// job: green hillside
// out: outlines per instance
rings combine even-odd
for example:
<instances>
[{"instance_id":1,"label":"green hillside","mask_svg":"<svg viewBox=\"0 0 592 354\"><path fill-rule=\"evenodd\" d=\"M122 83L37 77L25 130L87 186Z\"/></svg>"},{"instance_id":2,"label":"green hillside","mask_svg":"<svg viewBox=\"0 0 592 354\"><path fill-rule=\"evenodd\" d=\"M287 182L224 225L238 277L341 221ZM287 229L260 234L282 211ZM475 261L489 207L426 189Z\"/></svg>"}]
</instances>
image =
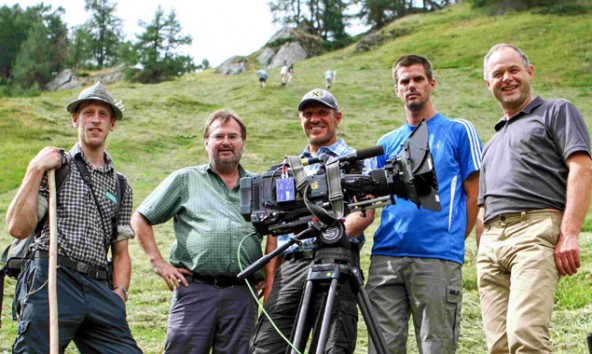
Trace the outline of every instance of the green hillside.
<instances>
[{"instance_id":1,"label":"green hillside","mask_svg":"<svg viewBox=\"0 0 592 354\"><path fill-rule=\"evenodd\" d=\"M262 172L288 154L293 155L301 151L306 142L299 123L296 107L303 94L314 87L323 87L323 73L328 69L337 69L336 83L332 89L343 111L340 133L352 147L361 148L373 146L379 137L403 123L405 114L392 88L391 65L401 55L414 52L429 57L435 66L435 77L438 83L434 98L436 107L447 116L464 118L473 122L484 142L492 138L494 124L502 113L484 85L482 77L482 59L493 43L510 42L524 49L535 67L534 92L546 98L563 97L573 101L592 128L592 13L577 15L548 15L528 13L516 13L494 16L475 11L462 4L441 12L407 17L382 30L392 38L373 50L365 53L354 53L354 46L295 64L294 86L280 87L279 69L269 70L268 88L261 90L254 72L237 76L223 76L211 71L186 76L176 81L153 85L122 83L110 86L112 93L126 104L124 121L119 121L108 145L118 170L126 174L134 190L134 201L136 206L171 172L184 166L204 163L208 160L203 145L202 134L204 121L213 110L224 107L235 110L247 123L248 133L243 163L247 169ZM78 94L77 90L47 93L35 98L0 98L0 244L3 248L10 240L5 228L5 213L26 169L27 163L43 146L50 145L68 148L75 142L76 133L63 107ZM592 234L586 233L580 237L583 261L578 275L561 281L552 327L555 353L585 353L585 334L592 332ZM153 273L136 241L130 244L134 264L128 314L134 335L145 353L161 353L163 347L167 317L171 295L159 277ZM473 237L468 241L464 279L463 318L459 353L484 353L485 349L475 277L475 243ZM15 282L11 279L7 284L2 316L3 327L0 331L0 353L8 352L16 334L16 323L10 320L10 303ZM161 251L167 254L173 239L172 223L155 228ZM361 318L357 353L365 353L367 346L365 327ZM364 249L364 271L368 265L372 236ZM589 211L586 231L592 231L592 215ZM414 338L410 336L410 352L416 352ZM379 222L375 222L368 235L372 234Z\"/></svg>"}]
</instances>

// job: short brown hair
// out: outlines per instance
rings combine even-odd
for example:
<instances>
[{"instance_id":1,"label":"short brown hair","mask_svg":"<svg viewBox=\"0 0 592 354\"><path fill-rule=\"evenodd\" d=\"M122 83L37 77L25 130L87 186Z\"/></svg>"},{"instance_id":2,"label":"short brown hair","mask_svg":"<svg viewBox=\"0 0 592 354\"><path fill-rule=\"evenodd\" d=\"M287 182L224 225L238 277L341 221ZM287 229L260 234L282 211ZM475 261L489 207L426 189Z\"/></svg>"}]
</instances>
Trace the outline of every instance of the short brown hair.
<instances>
[{"instance_id":1,"label":"short brown hair","mask_svg":"<svg viewBox=\"0 0 592 354\"><path fill-rule=\"evenodd\" d=\"M231 110L224 109L220 109L212 113L208 118L205 124L204 131L204 138L209 138L209 129L215 120L220 120L222 124L226 124L232 119L236 121L239 125L241 129L241 135L244 141L247 136L247 131L246 126L244 122L237 113Z\"/></svg>"},{"instance_id":2,"label":"short brown hair","mask_svg":"<svg viewBox=\"0 0 592 354\"><path fill-rule=\"evenodd\" d=\"M432 71L433 71L432 65L430 61L426 58L418 55L412 54L408 54L410 55L405 55L399 58L393 65L392 74L395 85L398 81L397 70L402 67L409 67L413 65L419 64L423 65L427 78L431 81L433 77Z\"/></svg>"}]
</instances>

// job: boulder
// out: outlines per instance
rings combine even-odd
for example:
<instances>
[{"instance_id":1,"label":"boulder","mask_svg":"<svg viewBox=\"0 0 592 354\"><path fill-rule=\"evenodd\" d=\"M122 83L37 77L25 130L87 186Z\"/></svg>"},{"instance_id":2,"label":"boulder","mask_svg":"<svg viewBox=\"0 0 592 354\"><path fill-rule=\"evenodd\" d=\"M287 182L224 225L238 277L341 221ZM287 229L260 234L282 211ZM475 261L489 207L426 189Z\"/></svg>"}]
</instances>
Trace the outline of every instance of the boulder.
<instances>
[{"instance_id":1,"label":"boulder","mask_svg":"<svg viewBox=\"0 0 592 354\"><path fill-rule=\"evenodd\" d=\"M310 31L303 27L296 28L288 27L283 27L270 38L267 42L260 50L248 58L256 57L257 63L249 63L247 58L243 57L234 56L228 59L217 68L220 73L227 75L235 75L247 71L248 67L265 68L276 68L285 65L289 65L305 59L319 55L323 52L323 40L319 37L310 33Z\"/></svg>"},{"instance_id":2,"label":"boulder","mask_svg":"<svg viewBox=\"0 0 592 354\"><path fill-rule=\"evenodd\" d=\"M405 36L411 33L413 29L409 27L402 27L400 26L380 31L376 33L372 33L367 35L360 40L356 45L354 51L355 53L364 52L368 51L380 46L387 41L393 40L397 38Z\"/></svg>"},{"instance_id":3,"label":"boulder","mask_svg":"<svg viewBox=\"0 0 592 354\"><path fill-rule=\"evenodd\" d=\"M295 37L294 33L295 29L287 26L282 28L271 37L267 42L265 46L265 47L274 46L279 44L275 42L282 42L287 39L291 39Z\"/></svg>"},{"instance_id":4,"label":"boulder","mask_svg":"<svg viewBox=\"0 0 592 354\"><path fill-rule=\"evenodd\" d=\"M305 59L308 57L307 52L299 42L292 42L283 44L274 56L271 62L267 67L272 68L280 67L284 65L289 65Z\"/></svg>"},{"instance_id":5,"label":"boulder","mask_svg":"<svg viewBox=\"0 0 592 354\"><path fill-rule=\"evenodd\" d=\"M261 66L266 67L272 60L275 54L275 50L269 47L264 47L261 51L259 55L257 56L257 60Z\"/></svg>"},{"instance_id":6,"label":"boulder","mask_svg":"<svg viewBox=\"0 0 592 354\"><path fill-rule=\"evenodd\" d=\"M233 56L225 61L217 68L220 73L224 75L237 75L247 71L247 67L246 65L247 61L246 58L239 56Z\"/></svg>"},{"instance_id":7,"label":"boulder","mask_svg":"<svg viewBox=\"0 0 592 354\"><path fill-rule=\"evenodd\" d=\"M61 72L51 81L47 84L45 88L51 91L71 89L79 88L91 85L99 81L105 84L115 83L124 79L123 71L119 68L110 68L96 72L86 72L82 75L77 75L73 69L66 69Z\"/></svg>"},{"instance_id":8,"label":"boulder","mask_svg":"<svg viewBox=\"0 0 592 354\"><path fill-rule=\"evenodd\" d=\"M383 35L374 33L366 36L361 39L356 45L354 51L355 53L366 52L375 48L379 46L383 43L385 39Z\"/></svg>"}]
</instances>

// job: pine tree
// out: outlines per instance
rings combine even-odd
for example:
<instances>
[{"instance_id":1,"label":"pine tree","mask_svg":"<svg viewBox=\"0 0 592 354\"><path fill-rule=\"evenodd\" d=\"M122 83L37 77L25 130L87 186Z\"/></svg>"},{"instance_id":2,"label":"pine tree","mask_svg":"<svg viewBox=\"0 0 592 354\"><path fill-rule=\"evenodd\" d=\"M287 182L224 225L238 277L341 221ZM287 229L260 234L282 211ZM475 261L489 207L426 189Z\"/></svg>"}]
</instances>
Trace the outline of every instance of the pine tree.
<instances>
[{"instance_id":1,"label":"pine tree","mask_svg":"<svg viewBox=\"0 0 592 354\"><path fill-rule=\"evenodd\" d=\"M52 62L48 54L50 50L49 34L48 31L42 23L38 22L28 32L27 40L23 43L16 59L16 63L14 67L14 79L22 86L26 88L31 88L36 84L41 88L49 81L52 76Z\"/></svg>"},{"instance_id":2,"label":"pine tree","mask_svg":"<svg viewBox=\"0 0 592 354\"><path fill-rule=\"evenodd\" d=\"M123 39L122 30L123 23L121 19L115 16L116 4L112 3L108 0L86 0L85 9L91 12L92 16L90 20L86 23L91 35L91 51L96 62L97 68L107 67L111 66L117 62L118 48Z\"/></svg>"},{"instance_id":3,"label":"pine tree","mask_svg":"<svg viewBox=\"0 0 592 354\"><path fill-rule=\"evenodd\" d=\"M168 16L165 16L164 12L160 6L159 6L151 23L147 23L141 22L141 26L145 29L144 33L137 35L138 41L136 46L139 57L139 62L143 68L142 71L135 79L140 82L151 83L163 81L178 76L195 69L192 57L185 55L181 55L177 53L179 47L185 45L190 45L193 37L181 35L181 26L177 19L174 10L170 12Z\"/></svg>"}]
</instances>

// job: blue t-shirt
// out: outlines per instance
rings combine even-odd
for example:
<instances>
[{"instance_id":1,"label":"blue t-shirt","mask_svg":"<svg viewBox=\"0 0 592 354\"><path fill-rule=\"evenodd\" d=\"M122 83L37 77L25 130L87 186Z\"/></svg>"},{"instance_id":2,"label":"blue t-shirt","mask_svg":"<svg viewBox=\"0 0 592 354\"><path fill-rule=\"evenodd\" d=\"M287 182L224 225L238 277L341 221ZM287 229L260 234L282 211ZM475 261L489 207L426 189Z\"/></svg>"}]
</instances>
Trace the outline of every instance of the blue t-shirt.
<instances>
[{"instance_id":1,"label":"blue t-shirt","mask_svg":"<svg viewBox=\"0 0 592 354\"><path fill-rule=\"evenodd\" d=\"M471 173L480 170L482 144L476 130L470 122L461 119L451 120L439 113L427 121L429 147L433 156L437 179L442 210L438 212L417 207L413 202L396 198L396 204L383 208L381 223L375 234L372 255L401 256L442 259L462 264L464 259L464 248L466 225L466 194L463 187L463 182ZM407 141L414 128L407 123L379 139L378 143L384 147L385 154L377 158L377 167L384 167L387 160L397 156L401 150L401 144Z\"/></svg>"},{"instance_id":2,"label":"blue t-shirt","mask_svg":"<svg viewBox=\"0 0 592 354\"><path fill-rule=\"evenodd\" d=\"M260 79L266 79L268 78L268 74L267 73L265 70L260 70L256 72L259 76Z\"/></svg>"}]
</instances>

